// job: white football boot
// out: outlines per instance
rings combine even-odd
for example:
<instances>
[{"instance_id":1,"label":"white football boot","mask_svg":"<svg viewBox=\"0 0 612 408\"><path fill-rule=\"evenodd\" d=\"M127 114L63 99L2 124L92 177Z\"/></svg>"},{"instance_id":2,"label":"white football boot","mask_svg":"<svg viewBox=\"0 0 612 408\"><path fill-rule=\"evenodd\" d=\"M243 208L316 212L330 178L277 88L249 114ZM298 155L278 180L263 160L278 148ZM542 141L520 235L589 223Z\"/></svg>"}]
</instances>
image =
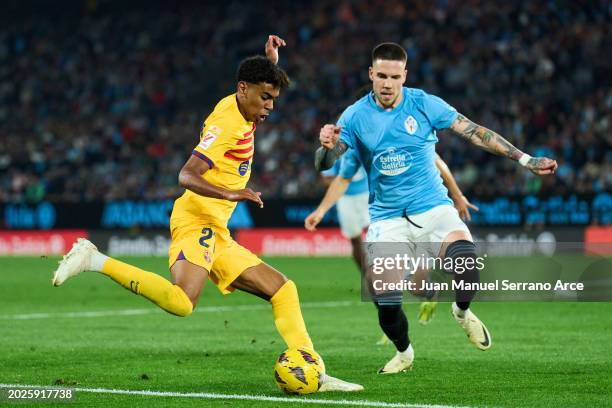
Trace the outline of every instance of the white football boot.
<instances>
[{"instance_id":1,"label":"white football boot","mask_svg":"<svg viewBox=\"0 0 612 408\"><path fill-rule=\"evenodd\" d=\"M454 318L464 330L469 340L480 350L488 350L492 344L492 338L487 328L469 308L465 311L463 311L453 302L451 311Z\"/></svg>"},{"instance_id":2,"label":"white football boot","mask_svg":"<svg viewBox=\"0 0 612 408\"><path fill-rule=\"evenodd\" d=\"M52 284L55 286L60 286L67 280L90 268L90 261L92 256L97 250L96 246L85 238L79 238L73 245L72 249L64 256L53 276Z\"/></svg>"},{"instance_id":3,"label":"white football boot","mask_svg":"<svg viewBox=\"0 0 612 408\"><path fill-rule=\"evenodd\" d=\"M329 392L333 391L348 392L352 392L361 391L365 388L361 385L347 382L331 376L325 374L321 385L318 392Z\"/></svg>"},{"instance_id":4,"label":"white football boot","mask_svg":"<svg viewBox=\"0 0 612 408\"><path fill-rule=\"evenodd\" d=\"M393 374L403 372L411 369L413 364L414 356L414 351L411 344L406 351L402 352L397 351L394 357L388 362L387 362L383 368L379 369L378 374Z\"/></svg>"}]
</instances>

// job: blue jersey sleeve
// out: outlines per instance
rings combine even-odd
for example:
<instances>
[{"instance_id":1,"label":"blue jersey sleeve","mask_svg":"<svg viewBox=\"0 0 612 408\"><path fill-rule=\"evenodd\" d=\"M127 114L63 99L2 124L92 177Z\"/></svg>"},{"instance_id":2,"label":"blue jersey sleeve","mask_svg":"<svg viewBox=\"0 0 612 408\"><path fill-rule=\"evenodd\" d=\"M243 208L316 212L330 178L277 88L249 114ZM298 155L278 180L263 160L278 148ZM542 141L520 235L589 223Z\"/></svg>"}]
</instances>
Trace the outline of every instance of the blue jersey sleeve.
<instances>
[{"instance_id":1,"label":"blue jersey sleeve","mask_svg":"<svg viewBox=\"0 0 612 408\"><path fill-rule=\"evenodd\" d=\"M349 119L348 119L350 115L346 109L337 122L337 126L340 126L342 128L340 134L339 141L344 143L350 148L354 147L354 133L350 123Z\"/></svg>"},{"instance_id":2,"label":"blue jersey sleeve","mask_svg":"<svg viewBox=\"0 0 612 408\"><path fill-rule=\"evenodd\" d=\"M345 179L352 179L355 175L359 169L361 164L358 158L353 149L349 149L343 154L339 172L340 176Z\"/></svg>"},{"instance_id":3,"label":"blue jersey sleeve","mask_svg":"<svg viewBox=\"0 0 612 408\"><path fill-rule=\"evenodd\" d=\"M432 127L437 130L445 129L450 127L457 117L458 114L455 108L450 105L442 99L436 96L428 94L424 94L423 103L424 113L428 118Z\"/></svg>"}]
</instances>

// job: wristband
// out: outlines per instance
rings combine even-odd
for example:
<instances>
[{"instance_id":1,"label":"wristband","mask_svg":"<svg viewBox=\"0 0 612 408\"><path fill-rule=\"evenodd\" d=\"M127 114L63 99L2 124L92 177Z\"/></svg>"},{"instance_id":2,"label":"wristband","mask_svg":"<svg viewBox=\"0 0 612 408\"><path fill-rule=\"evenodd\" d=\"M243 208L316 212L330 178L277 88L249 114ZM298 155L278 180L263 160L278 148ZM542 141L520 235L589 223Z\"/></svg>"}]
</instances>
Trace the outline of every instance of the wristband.
<instances>
[{"instance_id":1,"label":"wristband","mask_svg":"<svg viewBox=\"0 0 612 408\"><path fill-rule=\"evenodd\" d=\"M529 160L533 157L525 153L523 153L523 154L519 160L518 161L522 166L526 166L529 161Z\"/></svg>"}]
</instances>

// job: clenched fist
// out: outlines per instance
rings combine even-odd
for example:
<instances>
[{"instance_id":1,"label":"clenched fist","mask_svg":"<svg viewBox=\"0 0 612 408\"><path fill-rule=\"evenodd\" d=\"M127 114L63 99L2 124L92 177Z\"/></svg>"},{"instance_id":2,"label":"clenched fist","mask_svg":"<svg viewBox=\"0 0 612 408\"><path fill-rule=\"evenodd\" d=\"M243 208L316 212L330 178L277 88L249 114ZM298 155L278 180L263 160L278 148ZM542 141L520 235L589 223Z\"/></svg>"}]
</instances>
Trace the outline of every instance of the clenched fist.
<instances>
[{"instance_id":1,"label":"clenched fist","mask_svg":"<svg viewBox=\"0 0 612 408\"><path fill-rule=\"evenodd\" d=\"M338 142L341 130L341 127L331 124L327 124L321 128L319 138L321 145L326 148L331 150L335 147Z\"/></svg>"}]
</instances>

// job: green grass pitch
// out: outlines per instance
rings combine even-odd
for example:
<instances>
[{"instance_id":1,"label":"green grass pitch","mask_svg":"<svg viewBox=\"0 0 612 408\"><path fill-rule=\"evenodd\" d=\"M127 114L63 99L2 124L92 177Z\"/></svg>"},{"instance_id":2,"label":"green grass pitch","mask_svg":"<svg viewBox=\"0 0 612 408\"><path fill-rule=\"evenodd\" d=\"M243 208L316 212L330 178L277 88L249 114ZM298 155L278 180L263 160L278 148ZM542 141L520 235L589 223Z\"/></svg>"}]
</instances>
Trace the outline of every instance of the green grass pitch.
<instances>
[{"instance_id":1,"label":"green grass pitch","mask_svg":"<svg viewBox=\"0 0 612 408\"><path fill-rule=\"evenodd\" d=\"M358 273L349 258L276 258L267 260L298 284L304 316L316 348L324 358L330 374L365 385L365 392L353 394L317 394L303 398L451 406L504 407L612 407L612 303L478 303L472 308L491 330L494 346L485 353L475 349L451 317L449 303L440 304L434 320L427 327L416 324L417 303L405 304L416 354L414 370L395 376L378 376L375 371L395 353L391 346L375 346L380 334L373 306L360 302ZM240 394L285 397L275 386L272 373L273 362L285 346L275 330L270 309L265 302L242 292L222 297L213 284L207 282L200 301L201 310L187 318L178 318L156 310L155 306L98 274L86 273L55 289L49 283L58 258L0 258L0 383L52 386L57 381L71 387L190 393ZM78 392L73 406L185 407L278 406L287 402L195 397L123 395ZM128 258L131 263L167 276L165 258ZM64 406L68 403L44 403L44 407Z\"/></svg>"}]
</instances>

